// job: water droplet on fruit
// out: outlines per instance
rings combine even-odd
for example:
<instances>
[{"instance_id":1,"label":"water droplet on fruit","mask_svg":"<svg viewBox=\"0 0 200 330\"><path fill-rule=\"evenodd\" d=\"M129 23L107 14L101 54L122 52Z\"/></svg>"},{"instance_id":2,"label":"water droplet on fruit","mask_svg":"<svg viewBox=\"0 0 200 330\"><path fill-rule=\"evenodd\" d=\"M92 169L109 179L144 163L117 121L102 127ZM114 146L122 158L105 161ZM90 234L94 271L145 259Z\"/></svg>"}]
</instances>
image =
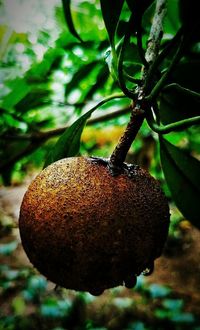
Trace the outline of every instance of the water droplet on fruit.
<instances>
[{"instance_id":1,"label":"water droplet on fruit","mask_svg":"<svg viewBox=\"0 0 200 330\"><path fill-rule=\"evenodd\" d=\"M145 276L148 276L151 270L149 268L145 268L142 272L141 274Z\"/></svg>"},{"instance_id":2,"label":"water droplet on fruit","mask_svg":"<svg viewBox=\"0 0 200 330\"><path fill-rule=\"evenodd\" d=\"M154 269L154 263L152 263L152 264L148 266L143 270L141 274L145 276L147 276L151 275Z\"/></svg>"}]
</instances>

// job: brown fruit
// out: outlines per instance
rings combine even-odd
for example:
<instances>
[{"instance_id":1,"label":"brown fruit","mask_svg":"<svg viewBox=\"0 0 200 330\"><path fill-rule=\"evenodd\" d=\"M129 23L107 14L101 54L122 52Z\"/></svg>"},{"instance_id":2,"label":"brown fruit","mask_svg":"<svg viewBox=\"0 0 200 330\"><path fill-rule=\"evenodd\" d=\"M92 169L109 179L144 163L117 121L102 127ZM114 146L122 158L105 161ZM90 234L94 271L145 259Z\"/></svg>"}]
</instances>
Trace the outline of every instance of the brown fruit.
<instances>
[{"instance_id":1,"label":"brown fruit","mask_svg":"<svg viewBox=\"0 0 200 330\"><path fill-rule=\"evenodd\" d=\"M94 294L101 294L105 289L124 284L129 287L134 286L136 276L153 264L154 259L160 256L167 235L169 223L169 211L166 199L161 190L158 182L145 171L137 166L124 164L124 168L121 174L113 177L110 173L107 161L99 159L77 157L64 159L53 163L41 172L30 185L24 197L20 213L19 226L23 246L30 260L36 268L50 280L68 289L88 291Z\"/></svg>"}]
</instances>

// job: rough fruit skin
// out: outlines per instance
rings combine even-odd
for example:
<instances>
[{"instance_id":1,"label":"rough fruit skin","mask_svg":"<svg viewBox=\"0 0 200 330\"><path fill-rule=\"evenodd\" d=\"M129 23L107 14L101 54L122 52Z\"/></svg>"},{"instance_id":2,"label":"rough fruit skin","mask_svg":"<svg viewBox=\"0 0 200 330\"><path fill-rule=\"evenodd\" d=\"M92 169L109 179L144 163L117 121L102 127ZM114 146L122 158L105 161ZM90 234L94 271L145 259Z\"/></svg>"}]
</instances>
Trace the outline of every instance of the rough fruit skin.
<instances>
[{"instance_id":1,"label":"rough fruit skin","mask_svg":"<svg viewBox=\"0 0 200 330\"><path fill-rule=\"evenodd\" d=\"M137 166L127 170L117 176L112 176L105 161L89 158L76 157L60 160L50 165L37 176L30 185L24 197L21 207L19 223L20 232L23 246L32 264L44 275L50 280L65 288L90 292L96 294L103 292L107 288L114 287L130 281L135 275L139 275L145 268L153 264L154 259L160 256L168 232L169 220L169 210L167 201L159 186L158 182L145 171Z\"/></svg>"}]
</instances>

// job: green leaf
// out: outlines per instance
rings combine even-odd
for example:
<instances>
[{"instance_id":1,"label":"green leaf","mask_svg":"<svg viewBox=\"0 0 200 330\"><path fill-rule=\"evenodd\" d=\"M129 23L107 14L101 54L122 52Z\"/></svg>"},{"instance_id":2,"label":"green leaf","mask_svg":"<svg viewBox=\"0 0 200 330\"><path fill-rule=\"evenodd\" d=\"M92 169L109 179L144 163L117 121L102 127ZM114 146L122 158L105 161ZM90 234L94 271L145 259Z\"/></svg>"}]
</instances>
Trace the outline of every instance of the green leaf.
<instances>
[{"instance_id":1,"label":"green leaf","mask_svg":"<svg viewBox=\"0 0 200 330\"><path fill-rule=\"evenodd\" d=\"M27 112L32 109L35 109L39 107L45 106L51 102L49 97L51 92L50 90L42 88L32 88L32 90L22 99L17 103L15 107L16 109L19 113L23 113Z\"/></svg>"},{"instance_id":2,"label":"green leaf","mask_svg":"<svg viewBox=\"0 0 200 330\"><path fill-rule=\"evenodd\" d=\"M12 108L19 102L31 91L31 87L27 84L25 79L22 79L18 78L11 82L10 82L7 84L8 86L11 90L5 97L1 105L3 109L8 109Z\"/></svg>"},{"instance_id":3,"label":"green leaf","mask_svg":"<svg viewBox=\"0 0 200 330\"><path fill-rule=\"evenodd\" d=\"M129 8L133 14L135 19L139 19L150 5L155 1L153 0L145 0L139 1L135 0L126 0L127 4L128 4Z\"/></svg>"},{"instance_id":4,"label":"green leaf","mask_svg":"<svg viewBox=\"0 0 200 330\"><path fill-rule=\"evenodd\" d=\"M168 80L169 85L164 88L160 96L160 112L161 120L163 124L167 124L184 119L189 118L200 115L200 106L199 97L188 92L193 92L200 93L199 75L200 69L200 60L194 60L192 61L178 64L173 72L169 81ZM183 87L181 91L181 88L176 88L179 86Z\"/></svg>"},{"instance_id":5,"label":"green leaf","mask_svg":"<svg viewBox=\"0 0 200 330\"><path fill-rule=\"evenodd\" d=\"M155 12L156 2L157 1L152 1L151 5L144 11L142 18L143 36L144 34L145 39L148 38L149 34L152 24L153 17Z\"/></svg>"},{"instance_id":6,"label":"green leaf","mask_svg":"<svg viewBox=\"0 0 200 330\"><path fill-rule=\"evenodd\" d=\"M4 148L1 144L0 147L0 155L1 159L0 166L0 173L4 175L4 181L5 179L5 175L9 176L9 173L6 174L18 160L30 154L39 148L39 144L37 142L35 143L29 140L21 141L16 139L16 141L11 142L5 147ZM8 176L7 179L9 178Z\"/></svg>"},{"instance_id":7,"label":"green leaf","mask_svg":"<svg viewBox=\"0 0 200 330\"><path fill-rule=\"evenodd\" d=\"M166 4L167 8L167 12L164 21L164 31L166 34L170 34L173 35L177 32L181 25L179 18L179 0L175 0L171 1L167 1Z\"/></svg>"},{"instance_id":8,"label":"green leaf","mask_svg":"<svg viewBox=\"0 0 200 330\"><path fill-rule=\"evenodd\" d=\"M200 162L196 159L185 152L179 148L170 143L166 140L160 137L160 153L162 166L165 177L173 198L176 204L179 209L188 220L194 225L200 229L200 202L200 178L199 174L200 170Z\"/></svg>"},{"instance_id":9,"label":"green leaf","mask_svg":"<svg viewBox=\"0 0 200 330\"><path fill-rule=\"evenodd\" d=\"M130 76L134 77L135 75L136 74L141 71L141 64L136 63L128 61L124 61L124 68L127 73L129 73Z\"/></svg>"},{"instance_id":10,"label":"green leaf","mask_svg":"<svg viewBox=\"0 0 200 330\"><path fill-rule=\"evenodd\" d=\"M95 93L105 86L106 82L107 81L109 76L109 72L107 68L105 66L101 68L97 75L95 84L89 89L84 98L84 102L85 102L90 99L91 99L94 94Z\"/></svg>"},{"instance_id":11,"label":"green leaf","mask_svg":"<svg viewBox=\"0 0 200 330\"><path fill-rule=\"evenodd\" d=\"M44 55L42 62L38 63L34 63L29 71L27 72L26 77L28 82L37 82L42 80L42 81L50 74L53 67L57 67L56 66L55 64L59 62L65 54L65 53L64 49L60 48L57 46L56 48L52 48L48 49Z\"/></svg>"},{"instance_id":12,"label":"green leaf","mask_svg":"<svg viewBox=\"0 0 200 330\"><path fill-rule=\"evenodd\" d=\"M121 11L123 6L124 0L111 1L105 0L100 0L101 8L104 21L109 37L110 43L113 47L114 43L114 38L116 29L119 19Z\"/></svg>"},{"instance_id":13,"label":"green leaf","mask_svg":"<svg viewBox=\"0 0 200 330\"><path fill-rule=\"evenodd\" d=\"M39 89L41 93L47 95L51 92L46 90L41 91L42 87L38 88L38 81L44 80L50 73L56 61L60 61L65 53L64 49L58 48L54 49L49 49L45 54L42 62L40 63L33 64L30 70L29 69L23 78L18 78L12 81L7 82L6 85L10 88L10 92L5 96L0 106L5 109L11 109L17 105L17 104L23 104L24 110L25 112L26 108L30 109L29 98L32 93L33 95L32 100L38 104L40 103L41 95L39 95ZM33 96L36 90L38 95Z\"/></svg>"},{"instance_id":14,"label":"green leaf","mask_svg":"<svg viewBox=\"0 0 200 330\"><path fill-rule=\"evenodd\" d=\"M53 148L47 156L47 158L45 162L44 168L51 164L52 163L60 159L67 157L71 157L75 156L78 152L80 147L80 141L81 135L87 119L88 119L94 110L95 109L91 109L74 122L71 126L67 128L63 134L60 137L56 143Z\"/></svg>"},{"instance_id":15,"label":"green leaf","mask_svg":"<svg viewBox=\"0 0 200 330\"><path fill-rule=\"evenodd\" d=\"M124 53L124 68L126 68L128 73L134 75L136 66L137 66L137 71L141 70L141 59L138 50L138 48L135 43L131 42L127 42L126 45ZM114 60L112 52L110 46L106 51L104 56L110 72L115 81L117 78L118 74L117 69L117 63L115 63L115 58ZM119 56L120 50L124 39L123 37L115 47L116 55Z\"/></svg>"},{"instance_id":16,"label":"green leaf","mask_svg":"<svg viewBox=\"0 0 200 330\"><path fill-rule=\"evenodd\" d=\"M171 84L164 89L161 94L160 99L160 114L161 120L163 124L168 124L174 122L179 121L183 119L194 117L200 115L200 93L198 97L197 93L193 93L193 91L184 89L185 88L179 88L180 85L175 84Z\"/></svg>"},{"instance_id":17,"label":"green leaf","mask_svg":"<svg viewBox=\"0 0 200 330\"><path fill-rule=\"evenodd\" d=\"M0 155L1 159L0 168L0 172L1 172L3 168L3 172L8 170L12 162L18 154L23 154L24 150L25 150L31 145L31 141L27 140L21 141L16 140L9 143L10 144L6 146L6 139L0 146Z\"/></svg>"},{"instance_id":18,"label":"green leaf","mask_svg":"<svg viewBox=\"0 0 200 330\"><path fill-rule=\"evenodd\" d=\"M139 54L138 48L136 44L137 43L129 42L127 44L126 42L126 47L125 51L124 58L125 61L129 61L140 64L141 62L141 58Z\"/></svg>"},{"instance_id":19,"label":"green leaf","mask_svg":"<svg viewBox=\"0 0 200 330\"><path fill-rule=\"evenodd\" d=\"M80 147L80 138L85 124L87 120L90 116L97 108L110 101L117 98L123 98L125 97L122 92L118 94L114 94L109 96L101 101L97 104L91 109L79 118L68 128L65 131L58 140L51 151L47 157L44 167L44 168L53 162L54 162L65 157L71 157L75 156L78 152Z\"/></svg>"},{"instance_id":20,"label":"green leaf","mask_svg":"<svg viewBox=\"0 0 200 330\"><path fill-rule=\"evenodd\" d=\"M108 50L107 49L104 56L105 60L106 64L107 63L109 71L113 79L117 81L117 75L118 77L117 68L117 64L115 60L114 58L113 60L113 56L110 46Z\"/></svg>"},{"instance_id":21,"label":"green leaf","mask_svg":"<svg viewBox=\"0 0 200 330\"><path fill-rule=\"evenodd\" d=\"M26 140L22 141L15 140L9 143L9 145L6 144L6 141L2 140L3 142L0 146L0 156L1 158L0 169L5 166L7 171L8 164L12 161L13 158L14 160L16 156L21 153L25 150L31 145L31 141Z\"/></svg>"},{"instance_id":22,"label":"green leaf","mask_svg":"<svg viewBox=\"0 0 200 330\"><path fill-rule=\"evenodd\" d=\"M179 0L180 19L183 24L185 28L185 33L188 33L193 40L198 41L200 36L199 34L200 30L199 22L200 24L199 17L199 2L195 0Z\"/></svg>"},{"instance_id":23,"label":"green leaf","mask_svg":"<svg viewBox=\"0 0 200 330\"><path fill-rule=\"evenodd\" d=\"M70 6L71 4L71 0L62 0L63 9L66 22L70 32L71 32L72 35L80 41L82 42L82 40L78 33L77 32L74 26L74 24L72 18L71 10Z\"/></svg>"},{"instance_id":24,"label":"green leaf","mask_svg":"<svg viewBox=\"0 0 200 330\"><path fill-rule=\"evenodd\" d=\"M182 86L197 92L200 92L199 76L200 70L200 61L198 60L191 60L193 61L185 62L181 63L177 65L171 76L170 83L173 82L177 83Z\"/></svg>"},{"instance_id":25,"label":"green leaf","mask_svg":"<svg viewBox=\"0 0 200 330\"><path fill-rule=\"evenodd\" d=\"M89 63L85 64L74 74L72 79L71 80L66 86L65 92L65 96L69 95L72 90L80 83L82 79L86 78L96 66L98 63L98 61L96 60Z\"/></svg>"}]
</instances>

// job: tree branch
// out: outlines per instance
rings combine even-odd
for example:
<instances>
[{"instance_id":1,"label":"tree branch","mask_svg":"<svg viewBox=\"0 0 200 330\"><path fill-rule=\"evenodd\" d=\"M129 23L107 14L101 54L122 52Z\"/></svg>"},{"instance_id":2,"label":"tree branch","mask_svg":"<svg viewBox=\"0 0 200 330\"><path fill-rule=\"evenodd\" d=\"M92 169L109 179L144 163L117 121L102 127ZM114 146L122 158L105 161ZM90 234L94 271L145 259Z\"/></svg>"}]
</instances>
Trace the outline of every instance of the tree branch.
<instances>
[{"instance_id":1,"label":"tree branch","mask_svg":"<svg viewBox=\"0 0 200 330\"><path fill-rule=\"evenodd\" d=\"M148 75L146 78L146 87L149 86L150 86L152 78L155 74L157 70L158 67L161 63L166 57L180 41L182 37L183 33L183 28L181 27L176 34L164 48L158 55L155 59L150 68L148 71Z\"/></svg>"},{"instance_id":2,"label":"tree branch","mask_svg":"<svg viewBox=\"0 0 200 330\"><path fill-rule=\"evenodd\" d=\"M51 138L59 135L63 133L69 126L69 125L66 126L46 131L39 131L28 134L18 135L13 134L9 134L3 135L4 138L10 140L23 140L40 141L40 143L42 143L47 140ZM99 123L111 120L126 114L130 113L130 106L124 108L108 113L98 116L95 117L88 120L86 126L91 126L97 123Z\"/></svg>"},{"instance_id":3,"label":"tree branch","mask_svg":"<svg viewBox=\"0 0 200 330\"><path fill-rule=\"evenodd\" d=\"M154 15L150 33L150 35L147 46L147 50L145 56L146 60L150 65L155 61L160 49L160 42L162 38L163 32L162 24L163 22L164 17L166 13L166 0L157 0L155 13Z\"/></svg>"},{"instance_id":4,"label":"tree branch","mask_svg":"<svg viewBox=\"0 0 200 330\"><path fill-rule=\"evenodd\" d=\"M149 64L148 68L144 69L143 78L142 80L143 82L142 86L138 88L137 98L134 102L131 115L130 120L124 133L113 152L110 158L110 168L115 175L115 168L117 174L122 167L124 162L128 151L140 128L142 124L145 117L145 113L148 109L149 106L147 102L145 102L145 90L146 78L148 75L148 71L156 59L159 51L160 44L162 37L162 23L166 10L166 0L157 0L156 8L150 33L149 38L148 44L145 56L146 60ZM126 36L125 34L124 40L128 39L130 31Z\"/></svg>"}]
</instances>

